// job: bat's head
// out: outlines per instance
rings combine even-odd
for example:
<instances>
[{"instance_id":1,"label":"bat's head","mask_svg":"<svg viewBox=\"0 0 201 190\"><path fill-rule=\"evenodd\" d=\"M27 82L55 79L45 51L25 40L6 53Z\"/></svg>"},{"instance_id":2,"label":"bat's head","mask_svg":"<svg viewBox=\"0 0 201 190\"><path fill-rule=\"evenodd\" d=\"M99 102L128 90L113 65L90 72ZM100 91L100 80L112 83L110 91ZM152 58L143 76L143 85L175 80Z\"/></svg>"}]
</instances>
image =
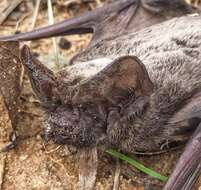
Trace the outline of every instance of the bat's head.
<instances>
[{"instance_id":1,"label":"bat's head","mask_svg":"<svg viewBox=\"0 0 201 190\"><path fill-rule=\"evenodd\" d=\"M137 99L145 97L147 98L152 93L153 85L149 78L148 74L145 67L140 60L132 56L125 56L110 62L104 68L98 64L94 64L93 67L99 68L92 72L90 69L91 62L85 69L89 73L87 78L80 74L80 70L84 69L81 65L77 68L77 72L71 68L61 72L55 76L51 71L37 61L31 54L28 47L24 46L21 51L21 56L23 64L29 76L34 92L38 97L45 111L45 130L44 137L47 139L52 139L57 143L74 145L79 147L90 146L94 146L98 144L104 144L107 140L108 115L114 109L120 112L130 104L136 102L135 108L137 111L138 107L137 102L139 102L139 109L142 109L142 101L137 101ZM101 65L105 65L104 61Z\"/></svg>"}]
</instances>

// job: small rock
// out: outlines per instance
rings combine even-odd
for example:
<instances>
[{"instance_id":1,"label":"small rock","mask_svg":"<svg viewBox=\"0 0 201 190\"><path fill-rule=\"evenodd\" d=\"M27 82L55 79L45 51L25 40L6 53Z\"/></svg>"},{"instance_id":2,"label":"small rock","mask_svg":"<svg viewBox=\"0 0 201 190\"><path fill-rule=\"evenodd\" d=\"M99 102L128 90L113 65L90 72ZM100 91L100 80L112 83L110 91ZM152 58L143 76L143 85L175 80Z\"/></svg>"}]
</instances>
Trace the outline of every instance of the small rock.
<instances>
[{"instance_id":1,"label":"small rock","mask_svg":"<svg viewBox=\"0 0 201 190\"><path fill-rule=\"evenodd\" d=\"M19 158L20 161L25 161L28 157L28 155L21 155Z\"/></svg>"},{"instance_id":2,"label":"small rock","mask_svg":"<svg viewBox=\"0 0 201 190\"><path fill-rule=\"evenodd\" d=\"M34 52L32 53L34 57L39 57L41 55L37 52Z\"/></svg>"},{"instance_id":3,"label":"small rock","mask_svg":"<svg viewBox=\"0 0 201 190\"><path fill-rule=\"evenodd\" d=\"M20 34L22 32L18 30L17 31L16 29L15 34Z\"/></svg>"},{"instance_id":4,"label":"small rock","mask_svg":"<svg viewBox=\"0 0 201 190\"><path fill-rule=\"evenodd\" d=\"M71 42L70 42L66 39L65 38L61 38L59 42L59 47L62 49L66 49L66 50L71 48L72 45Z\"/></svg>"}]
</instances>

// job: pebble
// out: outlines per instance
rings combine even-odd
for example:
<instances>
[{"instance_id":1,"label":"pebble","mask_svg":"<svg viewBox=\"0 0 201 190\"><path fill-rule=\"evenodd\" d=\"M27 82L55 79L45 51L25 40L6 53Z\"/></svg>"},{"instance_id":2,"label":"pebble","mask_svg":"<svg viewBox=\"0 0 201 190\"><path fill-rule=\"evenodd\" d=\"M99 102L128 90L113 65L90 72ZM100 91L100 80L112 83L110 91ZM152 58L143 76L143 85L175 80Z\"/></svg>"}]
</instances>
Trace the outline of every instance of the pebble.
<instances>
[{"instance_id":1,"label":"pebble","mask_svg":"<svg viewBox=\"0 0 201 190\"><path fill-rule=\"evenodd\" d=\"M61 49L65 49L66 50L70 49L72 45L71 42L64 38L60 38L59 42L59 46Z\"/></svg>"}]
</instances>

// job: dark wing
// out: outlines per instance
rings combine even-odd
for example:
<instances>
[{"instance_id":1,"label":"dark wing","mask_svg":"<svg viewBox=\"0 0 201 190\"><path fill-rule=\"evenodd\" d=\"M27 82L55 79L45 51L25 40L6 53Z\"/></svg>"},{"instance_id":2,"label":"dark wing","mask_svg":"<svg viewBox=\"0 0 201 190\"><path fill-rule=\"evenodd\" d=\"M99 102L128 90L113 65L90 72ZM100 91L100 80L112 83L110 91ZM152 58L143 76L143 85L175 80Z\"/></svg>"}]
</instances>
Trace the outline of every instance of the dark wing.
<instances>
[{"instance_id":1,"label":"dark wing","mask_svg":"<svg viewBox=\"0 0 201 190\"><path fill-rule=\"evenodd\" d=\"M122 0L116 2L97 9L95 11L87 12L80 16L60 22L56 24L29 32L22 34L18 34L13 36L1 37L0 40L18 40L22 41L27 40L33 40L55 36L57 36L77 34L94 33L94 37L98 38L101 36L106 36L115 28L121 30L125 30L126 25L135 13L138 5L138 0Z\"/></svg>"},{"instance_id":2,"label":"dark wing","mask_svg":"<svg viewBox=\"0 0 201 190\"><path fill-rule=\"evenodd\" d=\"M200 124L192 136L187 145L184 151L176 165L173 172L170 177L163 190L192 190L197 180L200 177L201 173L201 124Z\"/></svg>"},{"instance_id":3,"label":"dark wing","mask_svg":"<svg viewBox=\"0 0 201 190\"><path fill-rule=\"evenodd\" d=\"M169 123L174 123L175 127L175 136L179 136L183 137L188 136L193 133L185 149L173 171L168 181L163 190L190 190L194 188L195 183L201 174L201 93L199 92L192 96L182 109L175 114ZM188 123L187 125L183 125L184 123Z\"/></svg>"},{"instance_id":4,"label":"dark wing","mask_svg":"<svg viewBox=\"0 0 201 190\"><path fill-rule=\"evenodd\" d=\"M166 132L174 138L178 138L182 139L186 137L188 139L190 135L194 134L193 133L201 122L201 92L196 92L194 95L183 103L184 106L176 112L170 120L169 119L168 125L175 126L173 127L169 127L166 129L170 132Z\"/></svg>"},{"instance_id":5,"label":"dark wing","mask_svg":"<svg viewBox=\"0 0 201 190\"><path fill-rule=\"evenodd\" d=\"M195 10L183 0L176 0L172 1L162 0L115 0L114 3L109 4L90 12L85 13L80 16L60 22L56 24L38 29L33 31L21 34L10 36L0 37L0 40L17 40L21 41L34 40L56 36L79 34L93 33L91 44L93 44L103 39L120 35L126 32L136 31L154 24L167 20L167 18L170 18L187 14L197 11Z\"/></svg>"}]
</instances>

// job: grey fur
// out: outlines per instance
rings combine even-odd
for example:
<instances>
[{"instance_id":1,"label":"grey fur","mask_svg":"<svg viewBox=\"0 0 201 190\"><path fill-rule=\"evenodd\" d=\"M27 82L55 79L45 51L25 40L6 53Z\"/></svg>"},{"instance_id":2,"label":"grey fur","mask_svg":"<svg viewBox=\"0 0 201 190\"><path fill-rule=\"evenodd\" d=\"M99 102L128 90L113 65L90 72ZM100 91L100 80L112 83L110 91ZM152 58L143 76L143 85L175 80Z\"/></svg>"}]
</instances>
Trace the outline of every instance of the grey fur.
<instances>
[{"instance_id":1,"label":"grey fur","mask_svg":"<svg viewBox=\"0 0 201 190\"><path fill-rule=\"evenodd\" d=\"M174 130L170 132L168 126L168 122L171 116L183 105L185 101L193 95L195 91L201 87L201 65L201 27L200 16L186 16L181 18L176 18L131 34L126 34L115 39L104 40L80 55L74 63L88 60L92 60L104 57L113 60L121 56L128 55L134 55L140 58L146 67L151 80L154 84L154 92L150 98L150 108L127 129L126 140L119 140L121 143L121 149L131 152L136 149L141 150L158 149L162 142L171 138L171 133L174 133ZM163 136L164 139L158 138ZM146 141L142 140L146 137ZM136 137L133 139L133 135Z\"/></svg>"}]
</instances>

